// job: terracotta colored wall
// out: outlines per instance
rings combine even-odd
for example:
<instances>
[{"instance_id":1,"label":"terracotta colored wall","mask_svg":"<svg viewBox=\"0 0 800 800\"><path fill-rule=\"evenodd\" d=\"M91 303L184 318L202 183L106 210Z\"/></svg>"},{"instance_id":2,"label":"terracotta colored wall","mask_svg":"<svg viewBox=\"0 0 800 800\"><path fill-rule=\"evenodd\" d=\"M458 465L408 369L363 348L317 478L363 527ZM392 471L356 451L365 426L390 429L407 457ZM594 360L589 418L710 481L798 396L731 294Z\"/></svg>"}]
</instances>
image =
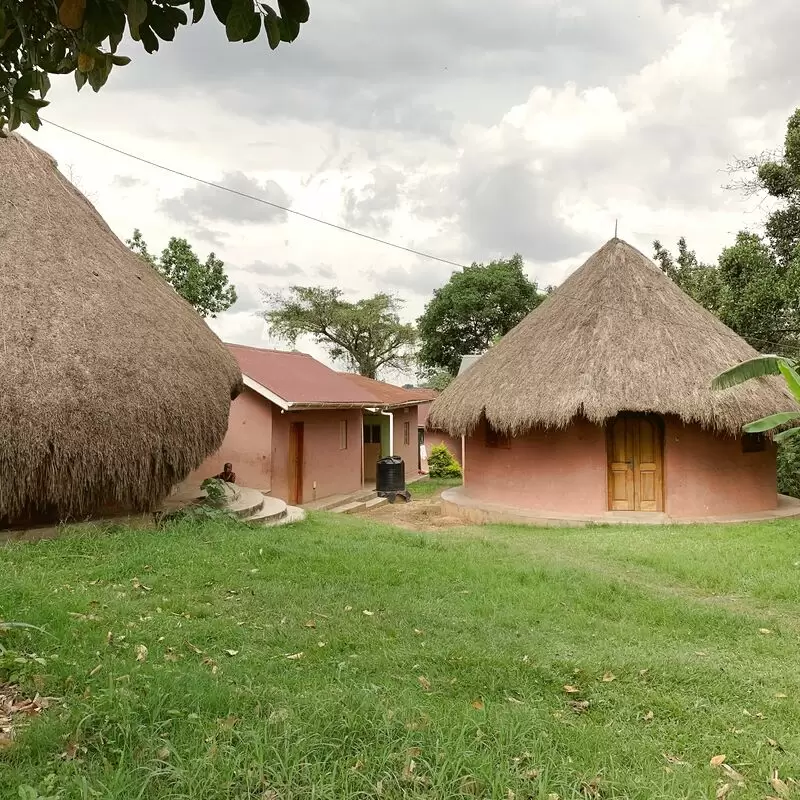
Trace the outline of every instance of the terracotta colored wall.
<instances>
[{"instance_id":1,"label":"terracotta colored wall","mask_svg":"<svg viewBox=\"0 0 800 800\"><path fill-rule=\"evenodd\" d=\"M418 475L418 456L419 452L418 437L418 414L417 405L407 408L394 410L394 454L403 458L405 465L405 472L406 480L414 478ZM404 423L408 423L409 437L409 444L404 443Z\"/></svg>"},{"instance_id":2,"label":"terracotta colored wall","mask_svg":"<svg viewBox=\"0 0 800 800\"><path fill-rule=\"evenodd\" d=\"M433 446L444 445L460 464L462 461L462 446L460 438L453 437L441 431L435 430L425 430L425 443L428 455L430 453Z\"/></svg>"},{"instance_id":3,"label":"terracotta colored wall","mask_svg":"<svg viewBox=\"0 0 800 800\"><path fill-rule=\"evenodd\" d=\"M511 440L510 449L485 447L482 429L466 440L465 486L470 496L490 502L506 504L523 508L542 509L555 512L586 514L602 513L607 510L607 466L605 433L602 428L580 420L565 430L537 430Z\"/></svg>"},{"instance_id":4,"label":"terracotta colored wall","mask_svg":"<svg viewBox=\"0 0 800 800\"><path fill-rule=\"evenodd\" d=\"M277 409L250 389L246 389L231 405L228 430L220 450L207 459L200 467L187 478L183 485L198 485L205 479L221 472L225 462L232 462L238 485L265 491L271 488L272 419Z\"/></svg>"},{"instance_id":5,"label":"terracotta colored wall","mask_svg":"<svg viewBox=\"0 0 800 800\"><path fill-rule=\"evenodd\" d=\"M665 425L665 509L667 514L677 518L684 517L721 516L752 512L775 508L777 503L775 446L769 443L764 452L742 453L741 440L730 437L719 437L696 426L685 426L678 419L668 418Z\"/></svg>"},{"instance_id":6,"label":"terracotta colored wall","mask_svg":"<svg viewBox=\"0 0 800 800\"><path fill-rule=\"evenodd\" d=\"M358 491L362 484L362 413L360 409L296 412L281 413L274 408L272 439L272 496L288 501L288 457L289 423L294 422L304 422L303 503L333 495ZM348 420L348 446L346 450L340 450L340 420Z\"/></svg>"}]
</instances>

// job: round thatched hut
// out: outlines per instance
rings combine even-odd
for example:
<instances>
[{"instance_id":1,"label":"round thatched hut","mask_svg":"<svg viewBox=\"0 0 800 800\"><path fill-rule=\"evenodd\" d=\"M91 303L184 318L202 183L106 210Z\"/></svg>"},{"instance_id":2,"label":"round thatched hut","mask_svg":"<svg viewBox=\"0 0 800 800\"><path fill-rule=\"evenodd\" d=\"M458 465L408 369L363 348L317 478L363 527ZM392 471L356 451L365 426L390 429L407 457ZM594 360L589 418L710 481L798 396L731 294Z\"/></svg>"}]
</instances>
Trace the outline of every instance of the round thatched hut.
<instances>
[{"instance_id":1,"label":"round thatched hut","mask_svg":"<svg viewBox=\"0 0 800 800\"><path fill-rule=\"evenodd\" d=\"M499 510L521 510L520 518L589 520L631 517L646 521L741 516L777 509L775 446L768 439L742 434L742 425L759 417L796 407L780 379L758 379L725 391L711 391L712 377L757 353L742 339L685 294L646 256L620 239L613 239L598 251L535 310L446 389L433 404L428 424L465 438L465 487L450 492L446 501L477 518L503 517Z\"/></svg>"},{"instance_id":2,"label":"round thatched hut","mask_svg":"<svg viewBox=\"0 0 800 800\"><path fill-rule=\"evenodd\" d=\"M0 503L0 524L76 518L112 511L150 509L221 444L227 427L230 400L240 391L241 375L234 359L200 317L154 270L137 257L114 235L87 199L59 173L52 158L17 135L0 138Z\"/></svg>"}]
</instances>

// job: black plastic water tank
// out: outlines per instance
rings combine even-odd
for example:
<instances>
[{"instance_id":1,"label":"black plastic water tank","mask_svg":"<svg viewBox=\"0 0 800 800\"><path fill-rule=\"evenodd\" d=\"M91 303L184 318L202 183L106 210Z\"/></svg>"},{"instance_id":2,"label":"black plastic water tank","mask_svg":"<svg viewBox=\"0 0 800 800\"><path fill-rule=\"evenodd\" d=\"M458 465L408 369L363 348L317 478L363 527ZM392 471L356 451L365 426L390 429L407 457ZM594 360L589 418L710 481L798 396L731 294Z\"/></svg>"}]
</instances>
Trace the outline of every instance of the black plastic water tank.
<instances>
[{"instance_id":1,"label":"black plastic water tank","mask_svg":"<svg viewBox=\"0 0 800 800\"><path fill-rule=\"evenodd\" d=\"M405 467L403 459L398 456L388 456L377 461L376 484L376 490L378 493L385 492L401 492L405 490Z\"/></svg>"}]
</instances>

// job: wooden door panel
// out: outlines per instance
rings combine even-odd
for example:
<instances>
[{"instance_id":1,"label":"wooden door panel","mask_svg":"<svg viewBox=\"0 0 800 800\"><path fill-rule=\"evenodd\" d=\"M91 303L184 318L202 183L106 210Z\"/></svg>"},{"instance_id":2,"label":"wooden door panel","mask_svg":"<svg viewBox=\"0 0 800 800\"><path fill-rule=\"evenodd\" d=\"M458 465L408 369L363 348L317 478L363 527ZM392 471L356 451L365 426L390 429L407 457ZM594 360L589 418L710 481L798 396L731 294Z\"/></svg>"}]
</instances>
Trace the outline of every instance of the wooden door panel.
<instances>
[{"instance_id":1,"label":"wooden door panel","mask_svg":"<svg viewBox=\"0 0 800 800\"><path fill-rule=\"evenodd\" d=\"M608 446L609 468L609 509L621 511L663 511L663 477L661 428L655 419L646 415L619 415L609 426Z\"/></svg>"},{"instance_id":2,"label":"wooden door panel","mask_svg":"<svg viewBox=\"0 0 800 800\"><path fill-rule=\"evenodd\" d=\"M624 416L616 419L610 427L609 446L609 504L611 509L624 511L633 510L634 506L634 479L632 467L633 451L633 428Z\"/></svg>"},{"instance_id":3,"label":"wooden door panel","mask_svg":"<svg viewBox=\"0 0 800 800\"><path fill-rule=\"evenodd\" d=\"M376 480L377 462L381 455L381 443L364 443L364 480L372 482Z\"/></svg>"},{"instance_id":4,"label":"wooden door panel","mask_svg":"<svg viewBox=\"0 0 800 800\"><path fill-rule=\"evenodd\" d=\"M289 503L293 505L302 504L304 491L303 482L304 438L304 423L290 423L288 450L288 491Z\"/></svg>"}]
</instances>

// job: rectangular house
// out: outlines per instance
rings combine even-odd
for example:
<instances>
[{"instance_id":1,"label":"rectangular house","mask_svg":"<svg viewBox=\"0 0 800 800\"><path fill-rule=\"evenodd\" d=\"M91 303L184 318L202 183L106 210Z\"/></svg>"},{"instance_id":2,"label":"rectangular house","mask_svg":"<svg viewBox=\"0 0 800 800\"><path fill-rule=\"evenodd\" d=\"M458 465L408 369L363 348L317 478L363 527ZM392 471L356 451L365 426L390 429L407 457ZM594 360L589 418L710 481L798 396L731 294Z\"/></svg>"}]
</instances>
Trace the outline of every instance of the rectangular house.
<instances>
[{"instance_id":1,"label":"rectangular house","mask_svg":"<svg viewBox=\"0 0 800 800\"><path fill-rule=\"evenodd\" d=\"M238 485L257 489L297 506L330 496L355 492L375 481L376 461L382 457L399 454L405 461L407 479L418 475L417 405L428 398L418 392L347 373L337 372L304 353L279 351L228 344L243 373L246 390L231 404L228 431L221 448L187 479L186 484L196 485L221 471L225 462L232 463Z\"/></svg>"}]
</instances>

